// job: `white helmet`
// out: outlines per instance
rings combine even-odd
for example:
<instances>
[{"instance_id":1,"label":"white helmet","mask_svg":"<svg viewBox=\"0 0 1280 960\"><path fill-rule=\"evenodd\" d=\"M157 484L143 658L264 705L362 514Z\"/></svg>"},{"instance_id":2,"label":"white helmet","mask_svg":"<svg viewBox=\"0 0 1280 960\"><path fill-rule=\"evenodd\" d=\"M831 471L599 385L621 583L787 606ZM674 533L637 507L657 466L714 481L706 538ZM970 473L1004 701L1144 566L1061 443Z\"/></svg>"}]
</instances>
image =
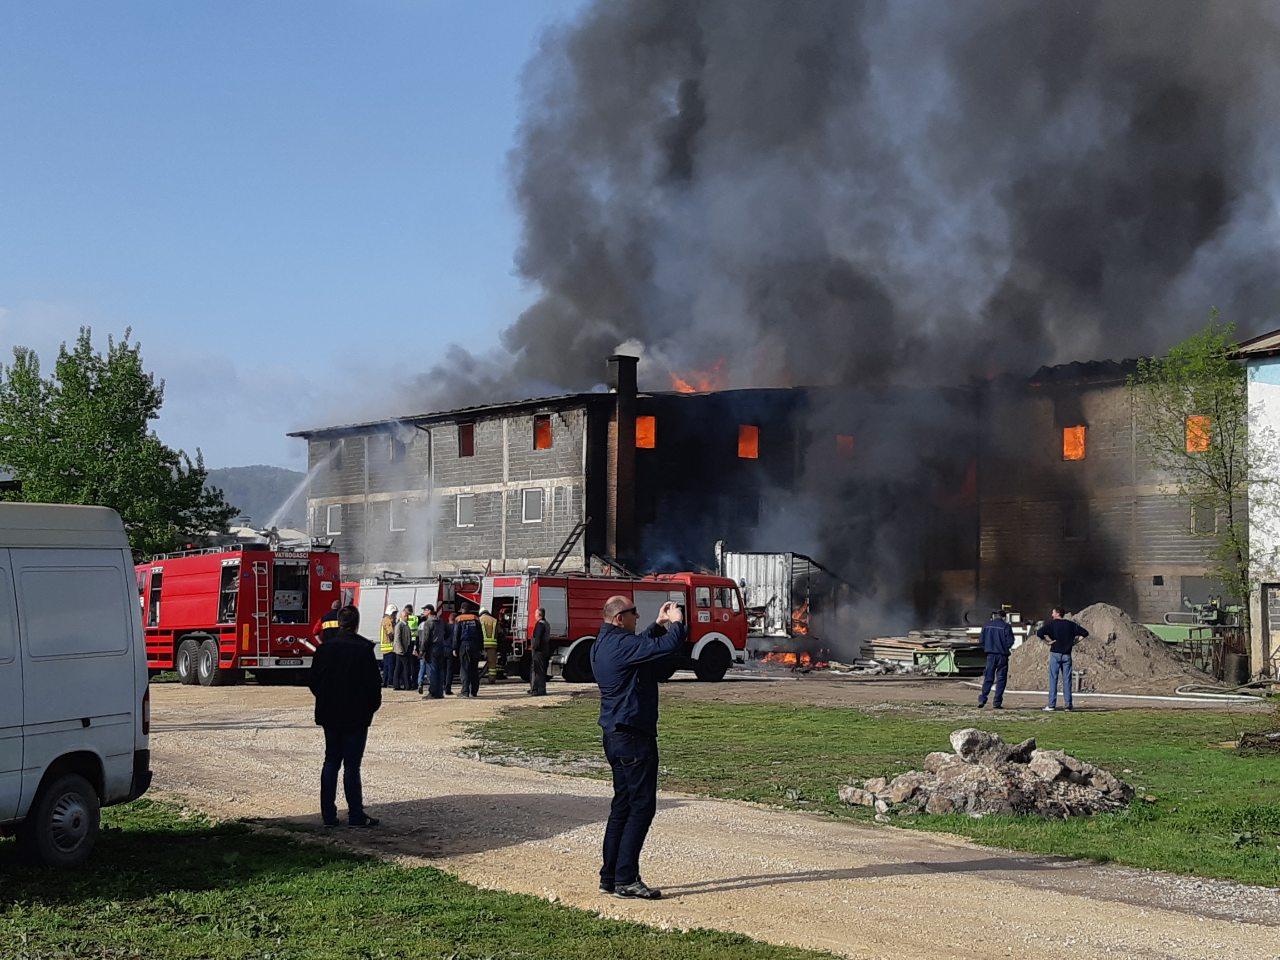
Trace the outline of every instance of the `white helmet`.
<instances>
[{"instance_id":1,"label":"white helmet","mask_svg":"<svg viewBox=\"0 0 1280 960\"><path fill-rule=\"evenodd\" d=\"M395 604L389 604L385 610L385 614L389 616L397 614L398 608Z\"/></svg>"}]
</instances>

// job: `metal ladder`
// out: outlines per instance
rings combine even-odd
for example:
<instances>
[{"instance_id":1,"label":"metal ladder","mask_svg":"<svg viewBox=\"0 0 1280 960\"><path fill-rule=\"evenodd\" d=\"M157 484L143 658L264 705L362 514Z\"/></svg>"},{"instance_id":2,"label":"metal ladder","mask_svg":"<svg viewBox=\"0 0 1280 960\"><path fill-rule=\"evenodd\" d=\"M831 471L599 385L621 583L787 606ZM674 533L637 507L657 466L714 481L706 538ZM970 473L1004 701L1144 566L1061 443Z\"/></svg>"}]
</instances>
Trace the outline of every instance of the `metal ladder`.
<instances>
[{"instance_id":1,"label":"metal ladder","mask_svg":"<svg viewBox=\"0 0 1280 960\"><path fill-rule=\"evenodd\" d=\"M592 518L588 517L577 523L559 548L543 573L549 575L557 573L574 548L581 539Z\"/></svg>"},{"instance_id":2,"label":"metal ladder","mask_svg":"<svg viewBox=\"0 0 1280 960\"><path fill-rule=\"evenodd\" d=\"M255 606L253 615L257 656L261 666L263 658L270 655L270 633L269 629L270 609L270 595L269 564L264 561L255 561L252 565L254 577Z\"/></svg>"}]
</instances>

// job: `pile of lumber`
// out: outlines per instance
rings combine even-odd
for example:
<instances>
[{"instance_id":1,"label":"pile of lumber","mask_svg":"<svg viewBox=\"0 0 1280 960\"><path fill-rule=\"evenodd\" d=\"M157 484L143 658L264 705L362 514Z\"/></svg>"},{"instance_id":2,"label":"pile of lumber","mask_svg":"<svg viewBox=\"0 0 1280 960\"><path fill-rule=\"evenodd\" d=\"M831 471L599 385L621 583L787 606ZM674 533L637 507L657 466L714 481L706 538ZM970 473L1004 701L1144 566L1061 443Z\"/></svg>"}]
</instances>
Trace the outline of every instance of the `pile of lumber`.
<instances>
[{"instance_id":1,"label":"pile of lumber","mask_svg":"<svg viewBox=\"0 0 1280 960\"><path fill-rule=\"evenodd\" d=\"M874 638L864 642L863 654L878 660L889 660L911 663L915 662L917 653L938 652L953 650L970 650L980 647L967 627L910 631L906 636Z\"/></svg>"}]
</instances>

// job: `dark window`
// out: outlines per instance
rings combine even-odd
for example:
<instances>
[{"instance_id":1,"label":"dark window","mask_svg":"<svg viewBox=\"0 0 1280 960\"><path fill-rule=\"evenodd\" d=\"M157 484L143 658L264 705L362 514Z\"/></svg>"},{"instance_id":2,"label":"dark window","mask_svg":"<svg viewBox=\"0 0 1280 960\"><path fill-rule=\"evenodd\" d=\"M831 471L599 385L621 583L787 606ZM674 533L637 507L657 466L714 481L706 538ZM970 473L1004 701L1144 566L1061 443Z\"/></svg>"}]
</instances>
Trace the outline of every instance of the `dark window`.
<instances>
[{"instance_id":1,"label":"dark window","mask_svg":"<svg viewBox=\"0 0 1280 960\"><path fill-rule=\"evenodd\" d=\"M473 457L475 450L474 423L458 424L458 457Z\"/></svg>"},{"instance_id":2,"label":"dark window","mask_svg":"<svg viewBox=\"0 0 1280 960\"><path fill-rule=\"evenodd\" d=\"M162 570L153 570L151 574L148 623L149 626L157 626L159 622L162 588Z\"/></svg>"},{"instance_id":3,"label":"dark window","mask_svg":"<svg viewBox=\"0 0 1280 960\"><path fill-rule=\"evenodd\" d=\"M535 415L533 419L533 450L547 450L552 448L552 427L550 415Z\"/></svg>"},{"instance_id":4,"label":"dark window","mask_svg":"<svg viewBox=\"0 0 1280 960\"><path fill-rule=\"evenodd\" d=\"M219 603L218 624L235 623L237 612L237 604L239 589L239 579L240 567L238 563L224 565L221 572Z\"/></svg>"},{"instance_id":5,"label":"dark window","mask_svg":"<svg viewBox=\"0 0 1280 960\"><path fill-rule=\"evenodd\" d=\"M1164 586L1164 579L1162 575L1154 575L1152 578L1152 585L1155 586L1160 587Z\"/></svg>"},{"instance_id":6,"label":"dark window","mask_svg":"<svg viewBox=\"0 0 1280 960\"><path fill-rule=\"evenodd\" d=\"M336 472L341 470L343 465L343 455L344 441L339 440L329 442L330 469Z\"/></svg>"},{"instance_id":7,"label":"dark window","mask_svg":"<svg viewBox=\"0 0 1280 960\"><path fill-rule=\"evenodd\" d=\"M1071 501L1063 504L1063 540L1085 540L1088 536L1088 503L1084 501Z\"/></svg>"},{"instance_id":8,"label":"dark window","mask_svg":"<svg viewBox=\"0 0 1280 960\"><path fill-rule=\"evenodd\" d=\"M458 527L470 527L475 525L475 514L474 495L463 494L457 496L456 523Z\"/></svg>"},{"instance_id":9,"label":"dark window","mask_svg":"<svg viewBox=\"0 0 1280 960\"><path fill-rule=\"evenodd\" d=\"M1201 535L1210 535L1217 532L1217 518L1216 511L1213 505L1198 504L1192 507L1192 527L1193 533Z\"/></svg>"},{"instance_id":10,"label":"dark window","mask_svg":"<svg viewBox=\"0 0 1280 960\"><path fill-rule=\"evenodd\" d=\"M842 459L851 459L854 454L854 436L845 434L836 434L836 445L837 455Z\"/></svg>"},{"instance_id":11,"label":"dark window","mask_svg":"<svg viewBox=\"0 0 1280 960\"><path fill-rule=\"evenodd\" d=\"M389 462L400 462L404 460L407 452L407 446L405 442L395 437L389 437L389 443L388 456Z\"/></svg>"}]
</instances>

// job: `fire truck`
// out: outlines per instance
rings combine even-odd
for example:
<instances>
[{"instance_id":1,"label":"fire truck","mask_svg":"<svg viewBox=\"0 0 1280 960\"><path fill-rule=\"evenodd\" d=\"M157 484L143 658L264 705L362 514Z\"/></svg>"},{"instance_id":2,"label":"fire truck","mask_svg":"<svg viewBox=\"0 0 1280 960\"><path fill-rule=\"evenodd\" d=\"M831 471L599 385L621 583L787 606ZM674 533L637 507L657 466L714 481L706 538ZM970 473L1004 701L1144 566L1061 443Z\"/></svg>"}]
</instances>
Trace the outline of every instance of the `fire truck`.
<instances>
[{"instance_id":1,"label":"fire truck","mask_svg":"<svg viewBox=\"0 0 1280 960\"><path fill-rule=\"evenodd\" d=\"M240 682L248 669L262 683L294 678L312 662L314 623L342 596L338 554L325 548L275 549L266 543L213 548L159 556L135 566L139 599L143 610L148 666L154 672L173 669L182 683L215 686Z\"/></svg>"},{"instance_id":2,"label":"fire truck","mask_svg":"<svg viewBox=\"0 0 1280 960\"><path fill-rule=\"evenodd\" d=\"M690 637L683 655L669 670L692 669L701 681L720 681L732 664L746 660L747 620L739 588L730 578L696 573L682 572L644 576L599 576L582 573L532 574L465 574L419 579L393 578L365 580L352 585L363 623L377 623L387 606L403 607L408 602L418 609L430 602L448 618L458 611L463 601L489 610L500 623L502 667L507 674L517 673L527 681L531 672L529 646L539 606L546 609L552 648L548 670L569 682L592 682L590 650L601 624L601 612L607 599L618 594L630 598L639 612L642 627L654 621L664 602L675 601L684 609Z\"/></svg>"},{"instance_id":3,"label":"fire truck","mask_svg":"<svg viewBox=\"0 0 1280 960\"><path fill-rule=\"evenodd\" d=\"M590 651L601 624L601 610L609 597L620 594L631 599L639 614L641 627L653 622L664 603L672 600L682 607L689 633L685 652L671 670L690 667L701 681L720 682L732 664L746 660L747 620L737 583L725 577L691 572L654 574L638 578L581 574L493 575L482 578L480 602L502 623L513 644L507 666L514 662L522 677L529 675L529 647L538 608L545 608L551 636L550 671L570 682L592 682Z\"/></svg>"}]
</instances>

